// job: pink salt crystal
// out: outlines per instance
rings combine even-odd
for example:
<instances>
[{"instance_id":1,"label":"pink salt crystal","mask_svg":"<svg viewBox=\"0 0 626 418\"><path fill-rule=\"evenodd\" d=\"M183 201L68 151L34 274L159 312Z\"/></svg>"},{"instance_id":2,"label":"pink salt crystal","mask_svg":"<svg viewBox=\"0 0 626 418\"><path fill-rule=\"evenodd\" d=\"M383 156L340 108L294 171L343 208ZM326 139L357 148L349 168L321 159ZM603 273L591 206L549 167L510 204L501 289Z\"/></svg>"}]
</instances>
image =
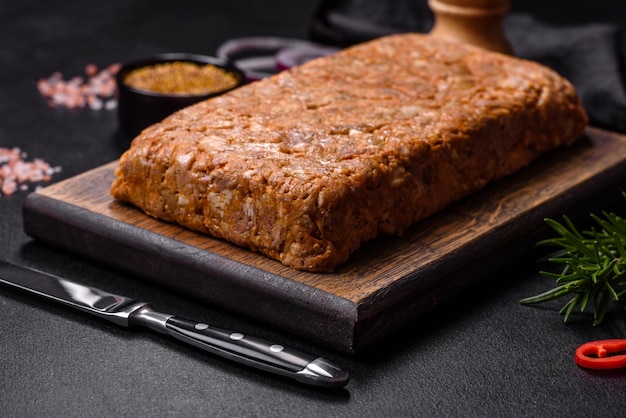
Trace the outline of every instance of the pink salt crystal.
<instances>
[{"instance_id":1,"label":"pink salt crystal","mask_svg":"<svg viewBox=\"0 0 626 418\"><path fill-rule=\"evenodd\" d=\"M95 64L91 63L85 66L85 74L90 77L91 77L95 76L98 72L98 68Z\"/></svg>"},{"instance_id":2,"label":"pink salt crystal","mask_svg":"<svg viewBox=\"0 0 626 418\"><path fill-rule=\"evenodd\" d=\"M114 63L107 66L104 70L98 71L98 67L94 64L87 64L85 67L85 74L87 78L76 76L66 81L60 72L55 72L47 78L43 78L37 81L37 87L40 93L48 99L47 102L48 106L53 107L81 108L88 107L93 110L105 109L110 110L118 107L110 104L106 105L112 99L116 98L117 88L114 76L121 67L121 63ZM96 95L98 100L90 98Z\"/></svg>"},{"instance_id":3,"label":"pink salt crystal","mask_svg":"<svg viewBox=\"0 0 626 418\"><path fill-rule=\"evenodd\" d=\"M11 149L7 148L0 148L0 197L3 195L9 196L19 190L27 190L30 183L36 182L49 181L53 173L61 171L61 167L52 167L44 160L39 158L35 159L31 162L26 161L27 154L16 147Z\"/></svg>"}]
</instances>

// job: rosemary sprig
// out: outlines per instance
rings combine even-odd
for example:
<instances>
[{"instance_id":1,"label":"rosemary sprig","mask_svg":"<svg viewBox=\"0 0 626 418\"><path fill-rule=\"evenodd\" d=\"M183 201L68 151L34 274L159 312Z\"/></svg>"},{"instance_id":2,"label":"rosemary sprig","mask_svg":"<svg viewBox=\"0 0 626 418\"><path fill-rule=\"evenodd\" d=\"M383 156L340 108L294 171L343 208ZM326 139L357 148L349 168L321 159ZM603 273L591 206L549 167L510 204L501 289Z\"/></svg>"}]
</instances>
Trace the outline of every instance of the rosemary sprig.
<instances>
[{"instance_id":1,"label":"rosemary sprig","mask_svg":"<svg viewBox=\"0 0 626 418\"><path fill-rule=\"evenodd\" d=\"M599 325L603 320L612 302L626 302L626 220L612 212L603 211L601 215L591 214L592 219L597 226L580 232L568 217L564 215L562 223L549 219L544 220L559 236L541 241L537 244L560 247L547 257L549 262L563 266L560 273L540 271L541 275L555 280L557 286L547 292L520 300L521 304L534 304L548 301L568 295L572 296L560 311L566 323L577 306L582 313L589 308L593 311L593 326ZM626 193L622 194L626 199Z\"/></svg>"}]
</instances>

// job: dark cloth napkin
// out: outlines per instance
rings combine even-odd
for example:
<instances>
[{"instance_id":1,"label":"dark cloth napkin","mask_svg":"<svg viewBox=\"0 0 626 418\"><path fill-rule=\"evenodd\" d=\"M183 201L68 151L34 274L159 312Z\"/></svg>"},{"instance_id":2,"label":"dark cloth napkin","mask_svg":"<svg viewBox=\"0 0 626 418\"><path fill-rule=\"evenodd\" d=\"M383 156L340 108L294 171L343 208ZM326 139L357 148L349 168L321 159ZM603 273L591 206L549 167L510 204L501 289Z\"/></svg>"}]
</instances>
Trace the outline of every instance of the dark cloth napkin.
<instances>
[{"instance_id":1,"label":"dark cloth napkin","mask_svg":"<svg viewBox=\"0 0 626 418\"><path fill-rule=\"evenodd\" d=\"M591 125L626 134L626 92L624 80L624 63L620 28L610 24L598 23L570 26L559 26L542 23L528 14L510 13L503 21L504 31L518 57L536 61L552 68L570 81L576 88L588 113ZM343 47L393 33L408 32L428 32L432 28L434 19L426 1L412 0L322 0L311 19L310 30L311 41Z\"/></svg>"}]
</instances>

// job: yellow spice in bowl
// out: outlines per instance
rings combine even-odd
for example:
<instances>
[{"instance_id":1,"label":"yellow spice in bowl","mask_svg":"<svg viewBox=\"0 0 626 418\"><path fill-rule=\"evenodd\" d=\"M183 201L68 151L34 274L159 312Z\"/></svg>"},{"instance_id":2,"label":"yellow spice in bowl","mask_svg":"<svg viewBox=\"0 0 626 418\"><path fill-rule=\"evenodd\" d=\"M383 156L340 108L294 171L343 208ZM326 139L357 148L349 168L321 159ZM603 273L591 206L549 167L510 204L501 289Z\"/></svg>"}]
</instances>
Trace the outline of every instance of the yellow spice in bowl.
<instances>
[{"instance_id":1,"label":"yellow spice in bowl","mask_svg":"<svg viewBox=\"0 0 626 418\"><path fill-rule=\"evenodd\" d=\"M125 84L133 88L163 94L186 95L201 95L214 93L226 90L235 86L238 81L235 75L225 69L209 64L200 65L190 62L175 61L156 64L132 70L124 79Z\"/></svg>"}]
</instances>

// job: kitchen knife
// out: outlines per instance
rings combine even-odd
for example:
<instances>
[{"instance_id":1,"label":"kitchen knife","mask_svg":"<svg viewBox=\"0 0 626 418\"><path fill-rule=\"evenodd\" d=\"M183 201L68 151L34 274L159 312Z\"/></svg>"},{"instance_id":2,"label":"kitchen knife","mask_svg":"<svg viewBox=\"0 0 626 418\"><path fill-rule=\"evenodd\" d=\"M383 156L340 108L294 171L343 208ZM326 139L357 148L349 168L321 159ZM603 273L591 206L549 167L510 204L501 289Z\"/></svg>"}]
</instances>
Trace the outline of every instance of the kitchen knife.
<instances>
[{"instance_id":1,"label":"kitchen knife","mask_svg":"<svg viewBox=\"0 0 626 418\"><path fill-rule=\"evenodd\" d=\"M224 329L153 310L149 304L80 284L35 270L0 261L0 283L36 294L108 320L118 325L126 327L143 326L167 335L222 357L269 372L292 378L306 384L325 387L343 387L349 382L349 374L325 359L239 332Z\"/></svg>"}]
</instances>

